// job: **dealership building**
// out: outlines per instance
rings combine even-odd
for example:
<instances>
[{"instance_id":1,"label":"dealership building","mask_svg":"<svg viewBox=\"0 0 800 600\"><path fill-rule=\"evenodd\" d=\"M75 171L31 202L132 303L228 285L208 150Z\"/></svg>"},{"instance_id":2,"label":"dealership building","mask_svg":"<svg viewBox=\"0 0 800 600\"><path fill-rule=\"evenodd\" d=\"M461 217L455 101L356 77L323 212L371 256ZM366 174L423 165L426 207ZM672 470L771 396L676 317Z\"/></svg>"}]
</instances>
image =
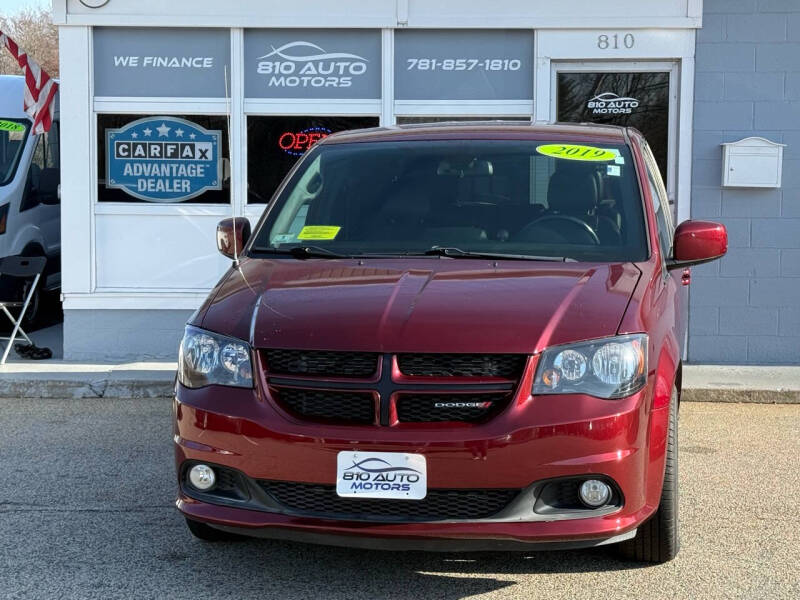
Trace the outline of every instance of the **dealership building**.
<instances>
[{"instance_id":1,"label":"dealership building","mask_svg":"<svg viewBox=\"0 0 800 600\"><path fill-rule=\"evenodd\" d=\"M241 214L256 222L277 185L299 157L318 139L341 129L448 120L590 121L635 126L647 136L662 173L677 222L691 218L719 220L729 228L730 250L725 259L692 269L688 361L743 364L784 364L800 362L800 3L795 0L572 0L566 3L541 0L346 0L309 2L180 0L52 0L60 43L62 178L62 285L64 316L64 356L68 360L175 358L183 326L230 263L216 251L215 226L224 217Z\"/></svg>"}]
</instances>

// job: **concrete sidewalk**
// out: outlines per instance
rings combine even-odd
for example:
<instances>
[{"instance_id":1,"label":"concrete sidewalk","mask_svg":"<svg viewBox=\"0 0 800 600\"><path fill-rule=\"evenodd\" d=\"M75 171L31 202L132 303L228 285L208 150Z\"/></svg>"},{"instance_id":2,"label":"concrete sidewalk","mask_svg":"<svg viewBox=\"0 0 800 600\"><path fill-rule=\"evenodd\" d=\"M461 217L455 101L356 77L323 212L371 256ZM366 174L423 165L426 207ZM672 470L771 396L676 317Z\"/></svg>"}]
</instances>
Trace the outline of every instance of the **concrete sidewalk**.
<instances>
[{"instance_id":1,"label":"concrete sidewalk","mask_svg":"<svg viewBox=\"0 0 800 600\"><path fill-rule=\"evenodd\" d=\"M49 360L10 363L0 367L0 397L13 398L140 398L169 397L172 393L176 369L176 362L140 362L120 364L89 364ZM800 403L800 367L758 367L685 365L683 377L683 401L766 403L771 404Z\"/></svg>"},{"instance_id":2,"label":"concrete sidewalk","mask_svg":"<svg viewBox=\"0 0 800 600\"><path fill-rule=\"evenodd\" d=\"M684 365L682 401L737 402L772 404L800 404L800 367L792 366L728 366L706 365Z\"/></svg>"}]
</instances>

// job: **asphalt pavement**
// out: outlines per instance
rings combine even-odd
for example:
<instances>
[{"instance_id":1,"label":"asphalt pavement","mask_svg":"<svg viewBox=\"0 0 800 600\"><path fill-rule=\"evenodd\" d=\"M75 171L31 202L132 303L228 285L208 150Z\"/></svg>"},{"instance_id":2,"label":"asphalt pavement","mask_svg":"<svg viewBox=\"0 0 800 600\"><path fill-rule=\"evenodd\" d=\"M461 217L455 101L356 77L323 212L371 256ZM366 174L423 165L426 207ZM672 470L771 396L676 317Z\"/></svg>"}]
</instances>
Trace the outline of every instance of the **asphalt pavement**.
<instances>
[{"instance_id":1,"label":"asphalt pavement","mask_svg":"<svg viewBox=\"0 0 800 600\"><path fill-rule=\"evenodd\" d=\"M599 598L606 600L617 598L800 598L800 405L684 403L680 418L682 551L674 562L656 566L621 561L604 549L571 552L454 554L374 552L258 540L210 545L193 539L173 505L174 491L169 400L162 399L113 400L109 399L51 400L0 400L0 598L109 599L113 598L358 599L407 598L445 600L468 598Z\"/></svg>"}]
</instances>

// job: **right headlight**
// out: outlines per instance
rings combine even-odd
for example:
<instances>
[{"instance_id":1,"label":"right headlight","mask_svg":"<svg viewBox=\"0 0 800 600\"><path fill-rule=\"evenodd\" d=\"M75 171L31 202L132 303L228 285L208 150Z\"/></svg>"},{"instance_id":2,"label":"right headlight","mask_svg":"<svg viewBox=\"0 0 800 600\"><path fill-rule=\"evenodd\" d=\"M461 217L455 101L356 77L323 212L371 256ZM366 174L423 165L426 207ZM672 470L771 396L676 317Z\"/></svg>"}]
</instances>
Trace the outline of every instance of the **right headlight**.
<instances>
[{"instance_id":1,"label":"right headlight","mask_svg":"<svg viewBox=\"0 0 800 600\"><path fill-rule=\"evenodd\" d=\"M647 376L647 355L648 339L646 334L632 334L548 348L541 354L532 391L533 395L552 394L584 394L606 399L628 396L638 391L645 385Z\"/></svg>"},{"instance_id":2,"label":"right headlight","mask_svg":"<svg viewBox=\"0 0 800 600\"><path fill-rule=\"evenodd\" d=\"M178 372L178 380L186 387L197 388L213 384L249 388L253 387L251 355L249 345L241 340L225 336L191 326L187 326L180 346Z\"/></svg>"}]
</instances>

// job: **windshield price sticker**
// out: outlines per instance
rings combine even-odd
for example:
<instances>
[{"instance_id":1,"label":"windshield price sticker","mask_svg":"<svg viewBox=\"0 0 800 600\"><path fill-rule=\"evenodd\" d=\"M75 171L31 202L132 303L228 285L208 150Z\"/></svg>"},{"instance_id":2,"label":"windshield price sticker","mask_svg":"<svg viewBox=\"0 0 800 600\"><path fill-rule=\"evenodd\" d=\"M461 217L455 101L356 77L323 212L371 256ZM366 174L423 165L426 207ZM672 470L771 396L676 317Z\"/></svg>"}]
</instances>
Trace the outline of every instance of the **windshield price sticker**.
<instances>
[{"instance_id":1,"label":"windshield price sticker","mask_svg":"<svg viewBox=\"0 0 800 600\"><path fill-rule=\"evenodd\" d=\"M22 124L17 122L5 120L0 119L0 131L13 132L17 132L24 131L26 127Z\"/></svg>"},{"instance_id":2,"label":"windshield price sticker","mask_svg":"<svg viewBox=\"0 0 800 600\"><path fill-rule=\"evenodd\" d=\"M332 240L336 238L341 228L340 226L304 226L297 236L297 239L302 240Z\"/></svg>"},{"instance_id":3,"label":"windshield price sticker","mask_svg":"<svg viewBox=\"0 0 800 600\"><path fill-rule=\"evenodd\" d=\"M549 144L538 146L536 149L539 154L556 158L584 161L607 161L614 160L618 155L617 151L581 145L565 144Z\"/></svg>"}]
</instances>

